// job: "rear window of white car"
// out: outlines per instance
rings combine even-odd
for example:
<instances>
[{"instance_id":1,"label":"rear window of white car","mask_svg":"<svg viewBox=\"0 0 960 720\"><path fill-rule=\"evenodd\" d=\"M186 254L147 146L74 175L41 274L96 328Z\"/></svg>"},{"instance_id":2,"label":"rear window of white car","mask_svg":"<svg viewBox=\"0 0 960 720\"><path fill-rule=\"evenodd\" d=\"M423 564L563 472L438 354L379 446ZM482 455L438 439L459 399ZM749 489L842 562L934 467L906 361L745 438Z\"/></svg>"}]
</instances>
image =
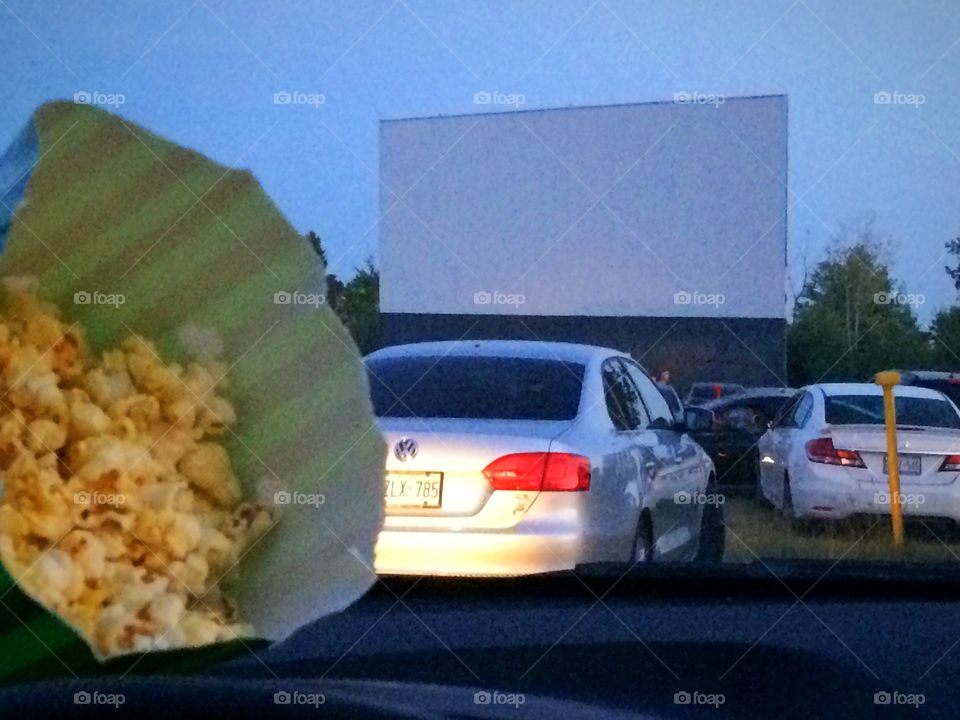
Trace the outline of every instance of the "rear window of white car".
<instances>
[{"instance_id":1,"label":"rear window of white car","mask_svg":"<svg viewBox=\"0 0 960 720\"><path fill-rule=\"evenodd\" d=\"M378 417L411 417L540 420L549 421L574 419L579 408L584 372L583 364L555 360L497 357L420 356L402 358L372 359L367 361L374 411Z\"/></svg>"},{"instance_id":2,"label":"rear window of white car","mask_svg":"<svg viewBox=\"0 0 960 720\"><path fill-rule=\"evenodd\" d=\"M929 398L895 397L896 423L901 426L924 426L960 429L960 416L948 401ZM883 396L865 395L832 395L825 398L825 418L827 423L836 425L851 424L884 424Z\"/></svg>"}]
</instances>

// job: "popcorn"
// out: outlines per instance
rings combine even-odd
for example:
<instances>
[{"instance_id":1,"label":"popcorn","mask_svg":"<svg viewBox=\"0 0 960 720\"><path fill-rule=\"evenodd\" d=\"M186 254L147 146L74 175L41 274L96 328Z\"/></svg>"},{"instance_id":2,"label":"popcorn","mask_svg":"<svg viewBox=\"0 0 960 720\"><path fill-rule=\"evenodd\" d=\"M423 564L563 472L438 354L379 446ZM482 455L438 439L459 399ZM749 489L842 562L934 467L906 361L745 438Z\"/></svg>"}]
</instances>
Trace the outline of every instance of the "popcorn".
<instances>
[{"instance_id":1,"label":"popcorn","mask_svg":"<svg viewBox=\"0 0 960 720\"><path fill-rule=\"evenodd\" d=\"M153 343L134 336L98 359L90 357L80 329L63 323L55 309L38 301L34 279L9 277L3 283L9 298L0 326L0 561L26 592L77 628L100 656L208 644L253 632L236 617L236 610L217 584L249 547L274 524L273 514L262 505L245 501L220 438L237 419L233 405L219 393L226 365L208 353L183 367L162 362Z\"/></svg>"}]
</instances>

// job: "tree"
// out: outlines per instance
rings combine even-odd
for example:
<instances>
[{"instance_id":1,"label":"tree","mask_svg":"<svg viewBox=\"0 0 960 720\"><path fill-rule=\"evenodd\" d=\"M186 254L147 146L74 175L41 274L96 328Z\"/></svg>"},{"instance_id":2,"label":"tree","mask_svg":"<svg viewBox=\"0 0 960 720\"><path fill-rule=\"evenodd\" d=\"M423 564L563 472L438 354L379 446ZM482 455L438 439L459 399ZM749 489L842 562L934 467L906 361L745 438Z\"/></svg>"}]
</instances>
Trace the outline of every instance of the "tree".
<instances>
[{"instance_id":1,"label":"tree","mask_svg":"<svg viewBox=\"0 0 960 720\"><path fill-rule=\"evenodd\" d=\"M357 270L357 274L345 285L335 310L343 323L350 331L362 354L366 354L376 349L379 345L380 327L379 294L379 273L369 258L365 267Z\"/></svg>"},{"instance_id":2,"label":"tree","mask_svg":"<svg viewBox=\"0 0 960 720\"><path fill-rule=\"evenodd\" d=\"M955 371L960 370L960 306L954 306L938 311L931 322L930 331L930 363L933 368L948 371Z\"/></svg>"},{"instance_id":3,"label":"tree","mask_svg":"<svg viewBox=\"0 0 960 720\"><path fill-rule=\"evenodd\" d=\"M788 328L788 370L791 383L800 385L812 382L833 380L864 381L880 369L922 366L925 353L925 343L909 300L910 296L899 292L888 268L881 258L882 250L871 223L867 221L853 233L844 231L834 239L834 246L823 261L814 268L795 305L793 321Z\"/></svg>"},{"instance_id":4,"label":"tree","mask_svg":"<svg viewBox=\"0 0 960 720\"><path fill-rule=\"evenodd\" d=\"M956 267L945 266L945 270L953 281L956 289L960 292L960 236L945 242L945 248L948 254L953 256Z\"/></svg>"},{"instance_id":5,"label":"tree","mask_svg":"<svg viewBox=\"0 0 960 720\"><path fill-rule=\"evenodd\" d=\"M342 281L338 279L335 274L328 272L325 277L326 283L326 302L331 308L336 309L337 304L343 291L344 285ZM319 257L321 263L325 270L329 268L327 256L320 237L317 233L311 230L307 232L305 238Z\"/></svg>"}]
</instances>

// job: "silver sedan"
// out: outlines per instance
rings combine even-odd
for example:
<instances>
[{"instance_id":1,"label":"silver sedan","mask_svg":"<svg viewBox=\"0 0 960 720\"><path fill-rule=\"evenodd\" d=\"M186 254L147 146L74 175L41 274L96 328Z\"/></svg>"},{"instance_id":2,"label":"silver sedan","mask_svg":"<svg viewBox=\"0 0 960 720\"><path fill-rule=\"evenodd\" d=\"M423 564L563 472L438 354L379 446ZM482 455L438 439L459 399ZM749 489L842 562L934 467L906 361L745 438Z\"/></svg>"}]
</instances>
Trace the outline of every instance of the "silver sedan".
<instances>
[{"instance_id":1,"label":"silver sedan","mask_svg":"<svg viewBox=\"0 0 960 720\"><path fill-rule=\"evenodd\" d=\"M649 561L656 559L719 561L723 549L722 498L714 492L715 471L711 460L676 421L662 395L641 366L625 354L610 349L574 344L518 341L461 341L413 344L382 349L366 358L374 408L388 445L385 494L386 518L376 549L375 566L379 573L464 575L511 575L568 569L588 563Z\"/></svg>"}]
</instances>

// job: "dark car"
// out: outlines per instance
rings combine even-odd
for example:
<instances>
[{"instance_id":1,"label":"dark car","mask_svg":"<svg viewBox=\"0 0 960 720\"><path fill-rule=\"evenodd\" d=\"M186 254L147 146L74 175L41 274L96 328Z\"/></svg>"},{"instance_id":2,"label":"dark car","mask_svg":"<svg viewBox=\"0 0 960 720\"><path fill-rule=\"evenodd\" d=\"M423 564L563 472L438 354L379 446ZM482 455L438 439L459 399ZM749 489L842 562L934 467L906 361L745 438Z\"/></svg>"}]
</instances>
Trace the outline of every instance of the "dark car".
<instances>
[{"instance_id":1,"label":"dark car","mask_svg":"<svg viewBox=\"0 0 960 720\"><path fill-rule=\"evenodd\" d=\"M738 394L702 403L700 407L711 411L714 415L712 425L709 430L691 433L695 440L708 452L715 464L719 486L728 489L743 489L752 492L756 484L757 457L756 442L767 429L768 423L777 417L788 401L794 396L796 391L791 388L750 388Z\"/></svg>"},{"instance_id":2,"label":"dark car","mask_svg":"<svg viewBox=\"0 0 960 720\"><path fill-rule=\"evenodd\" d=\"M960 408L960 373L932 371L924 371L901 371L901 384L922 387L935 390L944 394L956 405Z\"/></svg>"},{"instance_id":3,"label":"dark car","mask_svg":"<svg viewBox=\"0 0 960 720\"><path fill-rule=\"evenodd\" d=\"M705 382L697 382L691 386L684 401L684 405L701 405L706 402L731 395L742 393L744 389L743 385L735 383Z\"/></svg>"},{"instance_id":4,"label":"dark car","mask_svg":"<svg viewBox=\"0 0 960 720\"><path fill-rule=\"evenodd\" d=\"M683 405L674 387L668 383L658 382L657 386L667 402L675 423L679 423L683 421L684 413Z\"/></svg>"}]
</instances>

